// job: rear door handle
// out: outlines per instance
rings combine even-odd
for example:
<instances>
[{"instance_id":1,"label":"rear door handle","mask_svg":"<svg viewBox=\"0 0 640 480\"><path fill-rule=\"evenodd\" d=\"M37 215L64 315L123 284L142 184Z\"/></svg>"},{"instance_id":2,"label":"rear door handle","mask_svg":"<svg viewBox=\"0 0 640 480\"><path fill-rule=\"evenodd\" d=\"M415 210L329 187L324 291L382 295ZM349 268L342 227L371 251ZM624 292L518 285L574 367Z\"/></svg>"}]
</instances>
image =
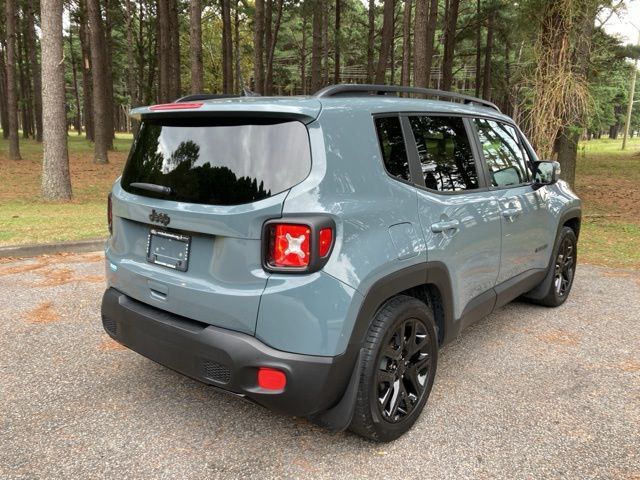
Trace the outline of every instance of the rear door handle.
<instances>
[{"instance_id":1,"label":"rear door handle","mask_svg":"<svg viewBox=\"0 0 640 480\"><path fill-rule=\"evenodd\" d=\"M437 222L431 225L431 229L433 233L440 233L451 230L457 230L460 223L457 219L446 221Z\"/></svg>"}]
</instances>

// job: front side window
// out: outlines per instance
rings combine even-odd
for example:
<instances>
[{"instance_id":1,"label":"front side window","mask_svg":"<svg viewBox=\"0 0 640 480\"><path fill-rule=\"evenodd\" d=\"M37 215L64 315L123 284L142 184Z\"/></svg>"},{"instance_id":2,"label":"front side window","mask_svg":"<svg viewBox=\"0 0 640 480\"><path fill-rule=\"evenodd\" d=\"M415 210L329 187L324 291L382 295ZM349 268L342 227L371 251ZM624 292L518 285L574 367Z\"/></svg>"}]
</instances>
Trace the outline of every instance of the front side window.
<instances>
[{"instance_id":1,"label":"front side window","mask_svg":"<svg viewBox=\"0 0 640 480\"><path fill-rule=\"evenodd\" d=\"M445 192L455 192L474 189L478 189L478 177L474 158L462 118L457 117L425 116L411 116L410 122L416 143L426 188L433 190Z\"/></svg>"},{"instance_id":2,"label":"front side window","mask_svg":"<svg viewBox=\"0 0 640 480\"><path fill-rule=\"evenodd\" d=\"M488 168L491 185L495 187L502 187L519 185L529 181L529 173L524 155L519 142L517 132L512 126L496 121L485 119L474 119L485 160Z\"/></svg>"},{"instance_id":3,"label":"front side window","mask_svg":"<svg viewBox=\"0 0 640 480\"><path fill-rule=\"evenodd\" d=\"M375 119L376 130L385 167L389 174L399 179L409 181L410 177L408 160L401 126L399 117L381 117Z\"/></svg>"}]
</instances>

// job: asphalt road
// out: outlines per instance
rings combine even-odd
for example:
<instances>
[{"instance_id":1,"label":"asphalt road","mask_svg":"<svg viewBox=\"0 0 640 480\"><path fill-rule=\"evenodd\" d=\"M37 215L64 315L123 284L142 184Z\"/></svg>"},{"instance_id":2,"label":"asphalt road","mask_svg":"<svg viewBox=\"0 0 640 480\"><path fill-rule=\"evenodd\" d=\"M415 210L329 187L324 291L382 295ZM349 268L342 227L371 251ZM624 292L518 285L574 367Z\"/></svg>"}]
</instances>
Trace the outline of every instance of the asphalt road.
<instances>
[{"instance_id":1,"label":"asphalt road","mask_svg":"<svg viewBox=\"0 0 640 480\"><path fill-rule=\"evenodd\" d=\"M0 263L0 479L29 478L182 478L508 478L640 478L640 273L580 265L571 299L556 311L515 302L477 324L441 351L435 386L421 418L409 433L391 444L371 444L349 433L331 434L303 420L275 414L187 379L115 344L103 333L98 313L103 286L101 254L64 256Z\"/></svg>"}]
</instances>

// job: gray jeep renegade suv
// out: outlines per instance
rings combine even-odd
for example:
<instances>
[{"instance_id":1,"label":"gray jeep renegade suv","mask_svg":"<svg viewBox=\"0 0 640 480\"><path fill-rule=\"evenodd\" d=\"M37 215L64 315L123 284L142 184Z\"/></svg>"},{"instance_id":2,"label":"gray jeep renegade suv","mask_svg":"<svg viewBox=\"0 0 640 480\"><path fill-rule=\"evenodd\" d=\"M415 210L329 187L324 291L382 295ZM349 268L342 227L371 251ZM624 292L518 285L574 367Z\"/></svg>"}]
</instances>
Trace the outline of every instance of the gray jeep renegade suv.
<instances>
[{"instance_id":1,"label":"gray jeep renegade suv","mask_svg":"<svg viewBox=\"0 0 640 480\"><path fill-rule=\"evenodd\" d=\"M350 430L373 440L389 441L409 430L426 403L434 380L439 347L454 339L465 327L521 295L547 306L560 306L568 296L574 276L581 214L580 200L559 177L558 163L540 161L515 123L487 101L436 90L368 85L335 85L306 98L212 98L194 95L173 103L135 109L131 114L142 122L121 178L116 181L109 199L110 237L106 246L107 289L102 302L102 324L111 337L131 349L174 370L277 411L310 418L332 430ZM440 99L400 98L398 92Z\"/></svg>"}]
</instances>

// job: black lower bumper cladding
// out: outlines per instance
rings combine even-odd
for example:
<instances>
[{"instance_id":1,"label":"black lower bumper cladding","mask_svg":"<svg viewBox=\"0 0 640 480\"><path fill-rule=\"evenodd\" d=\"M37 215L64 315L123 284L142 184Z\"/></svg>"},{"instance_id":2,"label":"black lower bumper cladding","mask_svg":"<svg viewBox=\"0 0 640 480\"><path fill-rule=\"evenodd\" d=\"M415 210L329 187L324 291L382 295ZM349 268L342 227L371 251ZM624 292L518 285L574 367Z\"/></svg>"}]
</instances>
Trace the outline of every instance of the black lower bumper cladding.
<instances>
[{"instance_id":1,"label":"black lower bumper cladding","mask_svg":"<svg viewBox=\"0 0 640 480\"><path fill-rule=\"evenodd\" d=\"M356 360L352 355L326 357L295 354L275 350L249 335L216 327L173 314L137 301L110 287L104 294L102 304L102 319L105 330L116 341L154 361L197 380L241 395L272 410L295 416L311 416L328 410L341 399L349 382ZM277 392L261 389L257 383L257 372L259 367L276 368L286 373L287 381L285 390Z\"/></svg>"}]
</instances>

